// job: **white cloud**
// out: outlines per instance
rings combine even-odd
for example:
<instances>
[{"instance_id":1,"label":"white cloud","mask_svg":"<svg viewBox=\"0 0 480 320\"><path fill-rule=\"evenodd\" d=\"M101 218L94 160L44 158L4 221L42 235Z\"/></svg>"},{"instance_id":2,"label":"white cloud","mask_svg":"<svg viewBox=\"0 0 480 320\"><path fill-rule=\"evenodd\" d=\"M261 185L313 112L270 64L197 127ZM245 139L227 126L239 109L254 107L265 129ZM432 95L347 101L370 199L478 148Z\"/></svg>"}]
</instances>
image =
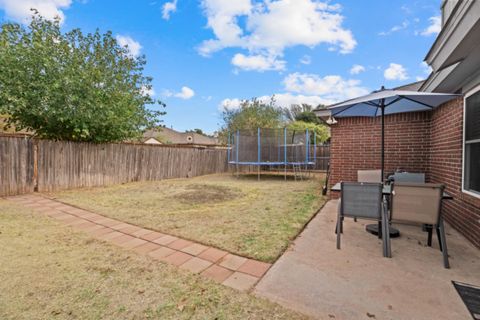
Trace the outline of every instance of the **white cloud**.
<instances>
[{"instance_id":1,"label":"white cloud","mask_svg":"<svg viewBox=\"0 0 480 320\"><path fill-rule=\"evenodd\" d=\"M131 55L135 57L139 56L142 47L139 42L136 41L132 38L128 36L118 35L117 34L116 39L119 45L123 47L126 47Z\"/></svg>"},{"instance_id":2,"label":"white cloud","mask_svg":"<svg viewBox=\"0 0 480 320\"><path fill-rule=\"evenodd\" d=\"M239 48L247 50L250 56L260 56L276 59L282 56L285 48L301 45L311 47L324 43L343 53L349 53L355 48L356 42L350 30L342 28L343 16L339 14L340 6L312 0L282 0L274 1L264 0L253 2L249 0L202 0L202 5L208 20L207 25L213 31L215 38L204 41L198 49L200 54L208 56L217 51L227 48ZM263 71L262 65L259 70Z\"/></svg>"},{"instance_id":3,"label":"white cloud","mask_svg":"<svg viewBox=\"0 0 480 320\"><path fill-rule=\"evenodd\" d=\"M190 88L186 86L183 86L180 92L174 92L170 90L164 90L162 93L163 96L168 97L174 97L186 100L190 99L195 96L195 91Z\"/></svg>"},{"instance_id":4,"label":"white cloud","mask_svg":"<svg viewBox=\"0 0 480 320\"><path fill-rule=\"evenodd\" d=\"M191 88L184 86L183 85L180 92L175 94L174 96L181 99L187 100L192 98L195 94L194 90L191 89Z\"/></svg>"},{"instance_id":5,"label":"white cloud","mask_svg":"<svg viewBox=\"0 0 480 320\"><path fill-rule=\"evenodd\" d=\"M0 8L4 10L8 18L24 23L28 23L32 15L32 8L36 9L45 18L51 20L57 16L63 21L65 20L65 16L62 10L67 9L71 6L73 0L0 0Z\"/></svg>"},{"instance_id":6,"label":"white cloud","mask_svg":"<svg viewBox=\"0 0 480 320\"><path fill-rule=\"evenodd\" d=\"M328 105L334 103L334 101L324 98L320 96L310 95L294 94L285 92L283 93L278 93L274 94L275 106L278 107L288 107L294 104L308 104L314 106L321 104ZM219 106L219 110L222 111L225 109L234 110L239 108L241 104L244 100L236 98L227 98L222 101ZM264 103L270 103L272 96L268 95L264 95L256 98Z\"/></svg>"},{"instance_id":7,"label":"white cloud","mask_svg":"<svg viewBox=\"0 0 480 320\"><path fill-rule=\"evenodd\" d=\"M153 87L148 88L144 86L141 89L141 94L145 96L147 95L151 97L154 97L156 93Z\"/></svg>"},{"instance_id":8,"label":"white cloud","mask_svg":"<svg viewBox=\"0 0 480 320\"><path fill-rule=\"evenodd\" d=\"M432 68L425 62L421 62L423 63L420 63L420 67L423 74L419 76L416 77L416 80L419 81L423 80L432 72Z\"/></svg>"},{"instance_id":9,"label":"white cloud","mask_svg":"<svg viewBox=\"0 0 480 320\"><path fill-rule=\"evenodd\" d=\"M298 61L301 63L307 65L311 64L311 57L309 55L305 55Z\"/></svg>"},{"instance_id":10,"label":"white cloud","mask_svg":"<svg viewBox=\"0 0 480 320\"><path fill-rule=\"evenodd\" d=\"M407 71L406 70L401 64L391 63L390 63L389 67L384 71L384 75L385 79L390 80L404 80L408 79Z\"/></svg>"},{"instance_id":11,"label":"white cloud","mask_svg":"<svg viewBox=\"0 0 480 320\"><path fill-rule=\"evenodd\" d=\"M271 70L285 70L285 61L277 59L278 58L274 56L254 55L246 56L238 52L232 59L231 63L235 66L241 69L246 70L255 70L261 72Z\"/></svg>"},{"instance_id":12,"label":"white cloud","mask_svg":"<svg viewBox=\"0 0 480 320\"><path fill-rule=\"evenodd\" d=\"M434 35L438 34L441 30L441 17L439 16L434 16L429 18L430 24L427 28L420 32L420 35L427 36Z\"/></svg>"},{"instance_id":13,"label":"white cloud","mask_svg":"<svg viewBox=\"0 0 480 320\"><path fill-rule=\"evenodd\" d=\"M355 64L355 66L354 64L350 70L350 74L355 75L365 71L366 70L364 66L357 64Z\"/></svg>"},{"instance_id":14,"label":"white cloud","mask_svg":"<svg viewBox=\"0 0 480 320\"><path fill-rule=\"evenodd\" d=\"M409 21L406 20L401 23L403 24L393 26L390 30L386 31L379 32L378 34L382 36L390 35L391 34L407 28L409 25L410 24Z\"/></svg>"},{"instance_id":15,"label":"white cloud","mask_svg":"<svg viewBox=\"0 0 480 320\"><path fill-rule=\"evenodd\" d=\"M362 86L360 80L348 79L344 79L340 76L336 75L329 75L322 77L315 74L308 74L294 73L286 76L283 81L286 91L291 92L308 95L314 95L322 97L322 99L331 103L363 95L369 92L369 90Z\"/></svg>"},{"instance_id":16,"label":"white cloud","mask_svg":"<svg viewBox=\"0 0 480 320\"><path fill-rule=\"evenodd\" d=\"M280 93L274 93L275 105L279 107L287 107L293 104L308 104L314 106L321 104L329 105L337 102L367 94L369 90L361 85L360 81L350 79L346 80L337 75L331 75L323 77L313 74L308 74L294 73L286 76L284 80L285 91ZM225 108L232 109L237 109L244 100L237 98L229 98L222 101L219 106L220 111ZM262 95L257 99L266 103L270 102L271 95Z\"/></svg>"},{"instance_id":17,"label":"white cloud","mask_svg":"<svg viewBox=\"0 0 480 320\"><path fill-rule=\"evenodd\" d=\"M176 12L177 8L177 0L172 0L174 1L164 3L163 7L162 8L162 18L166 20L169 20L170 18L171 13L172 13Z\"/></svg>"},{"instance_id":18,"label":"white cloud","mask_svg":"<svg viewBox=\"0 0 480 320\"><path fill-rule=\"evenodd\" d=\"M238 99L239 98L235 98L229 99L231 98L227 98L222 101L219 106L219 110L222 111L225 109L233 110L239 108L241 104L244 100Z\"/></svg>"}]
</instances>

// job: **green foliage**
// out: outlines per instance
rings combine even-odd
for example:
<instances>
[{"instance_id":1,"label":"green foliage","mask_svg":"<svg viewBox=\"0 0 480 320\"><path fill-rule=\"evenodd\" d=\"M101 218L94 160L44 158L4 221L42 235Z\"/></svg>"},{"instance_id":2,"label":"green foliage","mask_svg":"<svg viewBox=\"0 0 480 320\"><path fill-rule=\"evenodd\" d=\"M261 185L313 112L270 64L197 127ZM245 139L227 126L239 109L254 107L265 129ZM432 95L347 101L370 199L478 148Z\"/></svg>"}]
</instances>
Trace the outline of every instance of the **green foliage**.
<instances>
[{"instance_id":1,"label":"green foliage","mask_svg":"<svg viewBox=\"0 0 480 320\"><path fill-rule=\"evenodd\" d=\"M118 141L138 137L142 130L159 124L159 118L165 112L149 110L146 105L158 103L163 108L163 103L154 100L147 93L151 88L151 78L143 75L144 66L146 62L144 57L132 57L127 49L120 46L110 32L102 34L98 31L84 35L78 28L65 33L61 33L59 20L48 21L35 12L30 25L26 28L18 24L10 23L2 24L0 33L0 114L8 114L7 126L34 131L37 136L54 139L99 142Z\"/></svg>"},{"instance_id":2,"label":"green foliage","mask_svg":"<svg viewBox=\"0 0 480 320\"><path fill-rule=\"evenodd\" d=\"M301 121L315 123L319 125L320 121L313 111L314 108L310 105L306 104L302 104L300 105L292 105L289 107L283 109L283 113L286 118L291 121ZM319 108L323 107L323 104L316 107Z\"/></svg>"},{"instance_id":3,"label":"green foliage","mask_svg":"<svg viewBox=\"0 0 480 320\"><path fill-rule=\"evenodd\" d=\"M305 131L307 129L311 132L315 132L316 134L316 142L319 143L323 143L327 141L329 139L330 135L329 129L326 125L320 124L310 123L302 121L295 121L288 124L287 128L291 130L301 131Z\"/></svg>"},{"instance_id":4,"label":"green foliage","mask_svg":"<svg viewBox=\"0 0 480 320\"><path fill-rule=\"evenodd\" d=\"M220 141L226 141L226 135L230 132L238 130L255 130L258 128L281 128L285 124L282 110L274 106L275 103L273 96L269 103L262 102L257 99L247 100L242 102L240 108L236 109L231 109L225 108L222 114L224 125L219 134Z\"/></svg>"},{"instance_id":5,"label":"green foliage","mask_svg":"<svg viewBox=\"0 0 480 320\"><path fill-rule=\"evenodd\" d=\"M192 130L188 130L185 132L190 132L199 134L204 135L206 135L203 131L202 129L196 128Z\"/></svg>"}]
</instances>

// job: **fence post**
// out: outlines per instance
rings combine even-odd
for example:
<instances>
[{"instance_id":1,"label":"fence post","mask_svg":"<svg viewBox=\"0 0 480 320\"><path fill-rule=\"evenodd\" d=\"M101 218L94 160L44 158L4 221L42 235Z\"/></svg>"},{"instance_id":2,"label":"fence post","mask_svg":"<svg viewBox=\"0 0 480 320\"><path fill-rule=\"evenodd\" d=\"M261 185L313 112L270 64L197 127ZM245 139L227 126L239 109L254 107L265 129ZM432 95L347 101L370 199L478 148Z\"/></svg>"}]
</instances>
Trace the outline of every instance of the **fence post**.
<instances>
[{"instance_id":1,"label":"fence post","mask_svg":"<svg viewBox=\"0 0 480 320\"><path fill-rule=\"evenodd\" d=\"M32 147L33 145L33 188L34 192L38 192L38 142L37 140L33 140Z\"/></svg>"},{"instance_id":2,"label":"fence post","mask_svg":"<svg viewBox=\"0 0 480 320\"><path fill-rule=\"evenodd\" d=\"M285 126L284 131L284 180L288 179L287 178L287 129Z\"/></svg>"}]
</instances>

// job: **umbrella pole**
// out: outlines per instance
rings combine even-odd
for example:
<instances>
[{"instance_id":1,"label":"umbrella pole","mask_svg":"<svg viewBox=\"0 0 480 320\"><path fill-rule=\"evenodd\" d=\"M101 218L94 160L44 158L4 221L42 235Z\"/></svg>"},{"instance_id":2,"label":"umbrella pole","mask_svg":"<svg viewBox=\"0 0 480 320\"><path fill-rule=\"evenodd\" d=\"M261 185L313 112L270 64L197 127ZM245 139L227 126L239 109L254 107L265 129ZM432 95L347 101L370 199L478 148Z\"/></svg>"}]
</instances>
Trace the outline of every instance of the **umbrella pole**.
<instances>
[{"instance_id":1,"label":"umbrella pole","mask_svg":"<svg viewBox=\"0 0 480 320\"><path fill-rule=\"evenodd\" d=\"M382 129L381 136L381 174L382 184L384 180L384 166L385 158L384 160L385 154L385 136L384 138L385 132L384 114L385 112L385 103L383 98L381 101L380 109L381 107L381 131Z\"/></svg>"}]
</instances>

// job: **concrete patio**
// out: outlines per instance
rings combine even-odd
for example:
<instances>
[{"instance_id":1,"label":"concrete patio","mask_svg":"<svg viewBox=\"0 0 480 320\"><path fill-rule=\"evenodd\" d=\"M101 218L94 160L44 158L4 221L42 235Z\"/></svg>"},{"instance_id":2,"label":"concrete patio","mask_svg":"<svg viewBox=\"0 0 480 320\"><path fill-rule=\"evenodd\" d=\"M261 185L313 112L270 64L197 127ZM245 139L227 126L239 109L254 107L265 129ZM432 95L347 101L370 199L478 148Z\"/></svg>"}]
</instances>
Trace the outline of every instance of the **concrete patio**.
<instances>
[{"instance_id":1,"label":"concrete patio","mask_svg":"<svg viewBox=\"0 0 480 320\"><path fill-rule=\"evenodd\" d=\"M480 285L480 251L454 230L447 225L446 230L451 269L444 269L436 237L431 248L426 246L427 234L417 227L398 225L402 237L392 240L392 259L382 258L381 240L365 231L365 226L370 221L360 220L356 223L346 218L342 240L342 250L337 250L335 244L336 236L334 232L336 216L337 200L330 200L312 221L291 247L273 266L256 287L255 294L271 299L281 304L320 319L449 319L471 319L470 315L451 282L453 280Z\"/></svg>"}]
</instances>

